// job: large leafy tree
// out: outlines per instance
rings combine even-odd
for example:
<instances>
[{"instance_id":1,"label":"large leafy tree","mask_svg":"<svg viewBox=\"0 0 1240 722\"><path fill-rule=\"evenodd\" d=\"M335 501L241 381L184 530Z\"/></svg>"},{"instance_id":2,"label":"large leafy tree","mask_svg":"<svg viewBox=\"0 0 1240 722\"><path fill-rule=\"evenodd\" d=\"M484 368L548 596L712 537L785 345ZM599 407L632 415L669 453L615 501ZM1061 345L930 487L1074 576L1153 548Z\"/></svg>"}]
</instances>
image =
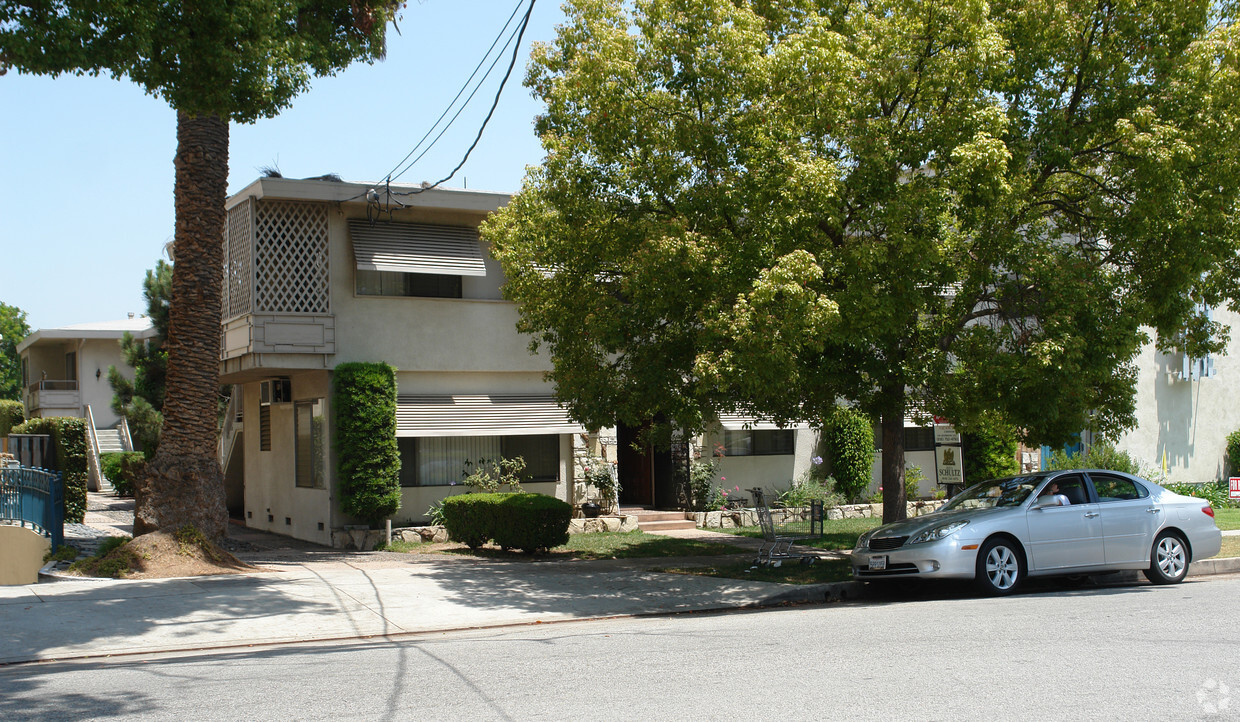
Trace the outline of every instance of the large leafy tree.
<instances>
[{"instance_id":1,"label":"large leafy tree","mask_svg":"<svg viewBox=\"0 0 1240 722\"><path fill-rule=\"evenodd\" d=\"M278 114L317 75L336 73L355 60L371 61L382 55L386 25L400 3L383 0L253 0L166 2L152 0L51 0L46 2L0 1L0 71L9 65L23 72L45 74L104 72L133 80L150 93L163 98L177 111L175 259L167 340L167 387L161 443L138 495L135 534L193 523L212 538L224 536L227 521L222 474L216 457L219 332L229 121L248 122Z\"/></svg>"},{"instance_id":2,"label":"large leafy tree","mask_svg":"<svg viewBox=\"0 0 1240 722\"><path fill-rule=\"evenodd\" d=\"M20 361L16 346L31 332L26 320L27 314L22 309L0 302L0 400L13 400L20 401L22 397L22 383Z\"/></svg>"},{"instance_id":3,"label":"large leafy tree","mask_svg":"<svg viewBox=\"0 0 1240 722\"><path fill-rule=\"evenodd\" d=\"M537 50L526 82L548 105L536 127L548 155L509 206L484 228L508 274L507 295L521 304L519 327L550 352L559 393L578 419L597 425L662 417L694 429L720 411L740 408L784 419L822 419L844 398L882 425L885 517L904 517L903 428L907 416L947 415L966 431L994 413L1035 442L1059 440L1078 430L1115 431L1133 423L1134 357L1151 328L1164 348L1219 349L1225 335L1194 309L1237 299L1238 85L1236 30L1207 1L893 0L772 3L725 0L578 0L554 42Z\"/></svg>"},{"instance_id":4,"label":"large leafy tree","mask_svg":"<svg viewBox=\"0 0 1240 722\"><path fill-rule=\"evenodd\" d=\"M108 380L114 394L111 406L114 412L126 419L137 447L151 456L157 450L163 421L162 410L166 392L167 356L164 346L167 337L171 294L173 266L159 259L155 268L147 271L143 283L143 293L147 306L147 314L155 331L154 336L146 339L136 339L126 332L121 341L121 351L127 365L134 370L134 377L131 381L115 366L109 367Z\"/></svg>"}]
</instances>

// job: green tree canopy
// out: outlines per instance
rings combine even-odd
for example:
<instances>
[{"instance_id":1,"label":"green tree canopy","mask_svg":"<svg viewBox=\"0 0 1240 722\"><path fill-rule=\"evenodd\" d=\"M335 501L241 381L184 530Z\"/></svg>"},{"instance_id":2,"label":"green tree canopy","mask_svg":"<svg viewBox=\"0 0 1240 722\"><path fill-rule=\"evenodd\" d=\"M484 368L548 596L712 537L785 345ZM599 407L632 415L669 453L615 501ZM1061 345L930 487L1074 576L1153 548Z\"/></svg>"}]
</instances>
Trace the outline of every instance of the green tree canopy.
<instances>
[{"instance_id":1,"label":"green tree canopy","mask_svg":"<svg viewBox=\"0 0 1240 722\"><path fill-rule=\"evenodd\" d=\"M577 418L594 425L657 416L694 429L722 410L751 410L781 419L823 419L842 396L883 425L883 489L889 519L903 516L903 427L906 417L948 416L964 432L986 412L996 413L1034 442L1058 440L1083 429L1110 432L1133 423L1134 357L1152 327L1163 346L1218 350L1225 336L1193 309L1236 300L1239 74L1232 21L1201 0L1119 2L974 0L770 3L723 0L578 0L553 43L537 48L526 83L548 104L536 127L548 155L509 206L483 228L510 278L505 293L521 305L519 327L549 351L560 395Z\"/></svg>"},{"instance_id":2,"label":"green tree canopy","mask_svg":"<svg viewBox=\"0 0 1240 722\"><path fill-rule=\"evenodd\" d=\"M177 110L175 267L166 341L168 358L163 430L157 455L147 466L148 479L136 490L135 534L192 524L213 539L224 535L227 523L222 474L216 456L220 303L223 259L220 240L224 232L229 120L248 122L276 115L318 75L334 74L355 60L372 61L383 54L386 25L401 4L390 0L238 0L188 3L151 0L55 0L37 3L0 0L0 74L10 66L23 72L48 75L105 73L130 79Z\"/></svg>"},{"instance_id":3,"label":"green tree canopy","mask_svg":"<svg viewBox=\"0 0 1240 722\"><path fill-rule=\"evenodd\" d=\"M22 401L22 382L20 356L17 351L17 346L31 331L26 321L27 313L17 307L0 302L0 399Z\"/></svg>"}]
</instances>

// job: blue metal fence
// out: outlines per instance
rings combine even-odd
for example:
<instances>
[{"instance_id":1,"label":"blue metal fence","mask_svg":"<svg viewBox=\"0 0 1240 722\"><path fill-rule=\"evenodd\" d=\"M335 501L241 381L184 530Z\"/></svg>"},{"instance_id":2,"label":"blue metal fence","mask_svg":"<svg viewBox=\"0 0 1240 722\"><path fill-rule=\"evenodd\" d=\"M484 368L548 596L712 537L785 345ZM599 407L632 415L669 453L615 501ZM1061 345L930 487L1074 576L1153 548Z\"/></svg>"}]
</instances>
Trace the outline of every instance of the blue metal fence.
<instances>
[{"instance_id":1,"label":"blue metal fence","mask_svg":"<svg viewBox=\"0 0 1240 722\"><path fill-rule=\"evenodd\" d=\"M63 500L64 488L61 473L26 467L0 468L0 520L20 522L23 527L28 524L36 531L50 537L53 551L63 544L64 525L63 521Z\"/></svg>"}]
</instances>

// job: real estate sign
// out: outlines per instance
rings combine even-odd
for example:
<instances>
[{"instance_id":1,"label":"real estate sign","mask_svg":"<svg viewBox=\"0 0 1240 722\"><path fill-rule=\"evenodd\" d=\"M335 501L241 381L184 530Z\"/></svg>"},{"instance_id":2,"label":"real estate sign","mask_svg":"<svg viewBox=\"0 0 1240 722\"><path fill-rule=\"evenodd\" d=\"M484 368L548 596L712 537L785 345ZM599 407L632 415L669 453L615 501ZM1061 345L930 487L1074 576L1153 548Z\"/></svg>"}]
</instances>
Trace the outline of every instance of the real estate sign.
<instances>
[{"instance_id":1,"label":"real estate sign","mask_svg":"<svg viewBox=\"0 0 1240 722\"><path fill-rule=\"evenodd\" d=\"M965 482L963 468L962 450L960 436L951 425L935 423L935 454L936 480L939 485L958 485L962 486Z\"/></svg>"},{"instance_id":2,"label":"real estate sign","mask_svg":"<svg viewBox=\"0 0 1240 722\"><path fill-rule=\"evenodd\" d=\"M1229 477L1229 498L1235 500L1240 500L1240 477Z\"/></svg>"}]
</instances>

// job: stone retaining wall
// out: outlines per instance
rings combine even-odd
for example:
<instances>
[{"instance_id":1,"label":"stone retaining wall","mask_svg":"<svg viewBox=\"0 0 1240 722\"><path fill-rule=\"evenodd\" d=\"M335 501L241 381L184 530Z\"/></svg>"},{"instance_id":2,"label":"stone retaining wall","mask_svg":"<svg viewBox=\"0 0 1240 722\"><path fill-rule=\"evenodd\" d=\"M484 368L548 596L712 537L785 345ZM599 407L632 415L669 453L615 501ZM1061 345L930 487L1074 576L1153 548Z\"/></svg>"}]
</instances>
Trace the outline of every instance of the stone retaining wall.
<instances>
[{"instance_id":1,"label":"stone retaining wall","mask_svg":"<svg viewBox=\"0 0 1240 722\"><path fill-rule=\"evenodd\" d=\"M691 515L698 527L707 529L720 528L753 527L758 525L757 513L753 508L745 509L696 512ZM857 505L843 505L826 509L827 519L832 520L854 518L882 518L883 504L859 504ZM798 522L808 522L809 509L802 507L786 509L771 508L772 520L776 526ZM938 509L945 501L936 500L907 502L907 517L913 517L927 514Z\"/></svg>"},{"instance_id":2,"label":"stone retaining wall","mask_svg":"<svg viewBox=\"0 0 1240 722\"><path fill-rule=\"evenodd\" d=\"M594 518L571 518L568 530L570 534L606 532L629 532L638 529L638 518L634 515L613 515ZM381 529L341 529L332 532L333 548L366 551L373 550L385 537L385 531ZM415 526L392 529L392 539L415 543L443 543L449 541L448 534L444 526Z\"/></svg>"}]
</instances>

